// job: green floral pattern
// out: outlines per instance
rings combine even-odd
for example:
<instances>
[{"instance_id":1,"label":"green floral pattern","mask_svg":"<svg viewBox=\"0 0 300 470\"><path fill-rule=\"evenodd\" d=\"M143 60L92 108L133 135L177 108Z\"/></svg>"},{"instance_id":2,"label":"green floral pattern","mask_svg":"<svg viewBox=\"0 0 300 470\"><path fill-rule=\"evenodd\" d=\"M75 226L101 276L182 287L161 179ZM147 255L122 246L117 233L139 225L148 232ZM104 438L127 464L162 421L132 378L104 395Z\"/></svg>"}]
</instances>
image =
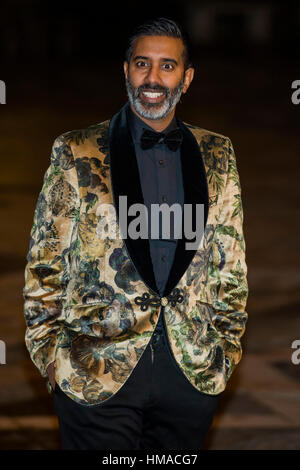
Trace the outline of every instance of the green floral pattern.
<instances>
[{"instance_id":1,"label":"green floral pattern","mask_svg":"<svg viewBox=\"0 0 300 470\"><path fill-rule=\"evenodd\" d=\"M99 405L113 396L128 379L145 349L155 328L160 311L160 306L150 306L144 313L133 300L148 290L129 257L123 239L109 237L108 227L110 220L98 212L100 204L113 202L110 180L110 166L108 150L108 120L85 129L67 132L56 138L51 153L50 166L46 171L34 214L25 271L25 285L23 290L26 327L25 341L32 360L43 377L47 378L47 367L51 362L56 361L55 377L58 384L67 395L78 403L88 406ZM221 394L242 355L241 338L244 333L248 315L245 310L248 293L241 189L234 151L229 138L186 123L199 145L207 176L210 208L205 231L200 245L190 265L176 286L184 293L184 301L173 306L169 304L164 308L168 337L175 360L190 382L202 393ZM100 226L105 230L100 238Z\"/></svg>"}]
</instances>

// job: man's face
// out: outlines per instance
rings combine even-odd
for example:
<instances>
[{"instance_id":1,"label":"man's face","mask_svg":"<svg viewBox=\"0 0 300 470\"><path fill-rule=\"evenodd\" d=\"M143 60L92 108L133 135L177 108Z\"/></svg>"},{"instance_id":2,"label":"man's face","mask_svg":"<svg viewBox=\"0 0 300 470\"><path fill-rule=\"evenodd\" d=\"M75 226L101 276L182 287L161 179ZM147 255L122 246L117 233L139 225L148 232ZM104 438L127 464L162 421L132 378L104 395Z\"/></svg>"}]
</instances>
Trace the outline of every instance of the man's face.
<instances>
[{"instance_id":1,"label":"man's face","mask_svg":"<svg viewBox=\"0 0 300 470\"><path fill-rule=\"evenodd\" d=\"M181 39L164 36L141 36L135 40L133 51L129 66L125 60L124 65L124 70L126 81L126 89L130 103L138 114L147 119L154 120L163 119L173 110L180 99L182 93L186 92L193 78L194 69L189 67L184 74L184 65L182 55L184 47Z\"/></svg>"}]
</instances>

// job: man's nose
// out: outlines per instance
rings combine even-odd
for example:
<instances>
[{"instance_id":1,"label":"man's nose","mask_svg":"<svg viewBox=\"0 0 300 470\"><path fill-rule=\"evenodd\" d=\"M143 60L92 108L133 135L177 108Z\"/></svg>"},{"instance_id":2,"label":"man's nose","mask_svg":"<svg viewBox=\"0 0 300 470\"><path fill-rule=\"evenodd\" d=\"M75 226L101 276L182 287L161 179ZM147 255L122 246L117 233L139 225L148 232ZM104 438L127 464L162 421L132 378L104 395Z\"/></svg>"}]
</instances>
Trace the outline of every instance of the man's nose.
<instances>
[{"instance_id":1,"label":"man's nose","mask_svg":"<svg viewBox=\"0 0 300 470\"><path fill-rule=\"evenodd\" d=\"M161 84L160 71L158 67L154 67L152 66L149 70L147 77L148 82L152 85L155 86L153 85Z\"/></svg>"}]
</instances>

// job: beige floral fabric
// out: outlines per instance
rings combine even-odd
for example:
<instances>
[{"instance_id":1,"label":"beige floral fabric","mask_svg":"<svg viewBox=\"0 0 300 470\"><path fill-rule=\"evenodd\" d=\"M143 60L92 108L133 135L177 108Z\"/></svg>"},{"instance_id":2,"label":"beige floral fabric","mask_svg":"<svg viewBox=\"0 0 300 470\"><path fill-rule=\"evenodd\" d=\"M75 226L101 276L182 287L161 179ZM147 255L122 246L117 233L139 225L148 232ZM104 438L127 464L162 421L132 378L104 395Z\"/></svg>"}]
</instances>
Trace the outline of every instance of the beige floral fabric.
<instances>
[{"instance_id":1,"label":"beige floral fabric","mask_svg":"<svg viewBox=\"0 0 300 470\"><path fill-rule=\"evenodd\" d=\"M108 211L104 215L99 206L113 203L110 173L108 137L109 120L81 130L67 132L54 139L50 164L46 171L35 209L25 272L25 285L23 290L26 327L25 341L32 360L43 377L47 377L46 369L51 362L56 361L55 377L58 384L67 395L78 403L89 406L99 405L113 396L127 380L144 352L158 320L161 305L150 305L144 310L134 301L146 292L153 296L129 257L124 240L112 236L113 214ZM242 356L241 338L244 333L248 315L245 311L248 293L241 189L234 150L229 138L201 128L184 123L194 135L199 146L205 167L209 192L209 214L204 234L199 247L188 268L176 286L183 295L184 301L173 306L169 301L164 310L169 341L175 360L189 381L199 392L214 395L221 393Z\"/></svg>"}]
</instances>

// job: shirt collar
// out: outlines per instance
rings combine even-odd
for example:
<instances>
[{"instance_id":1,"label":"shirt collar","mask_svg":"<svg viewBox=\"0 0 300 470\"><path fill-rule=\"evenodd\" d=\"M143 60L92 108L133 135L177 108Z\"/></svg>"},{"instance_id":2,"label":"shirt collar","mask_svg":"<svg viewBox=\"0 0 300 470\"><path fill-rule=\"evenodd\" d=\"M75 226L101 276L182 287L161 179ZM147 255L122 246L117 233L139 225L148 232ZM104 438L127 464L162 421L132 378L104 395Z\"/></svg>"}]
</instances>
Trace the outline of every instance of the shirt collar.
<instances>
[{"instance_id":1,"label":"shirt collar","mask_svg":"<svg viewBox=\"0 0 300 470\"><path fill-rule=\"evenodd\" d=\"M135 143L139 143L143 132L144 127L145 128L152 131L152 132L156 132L154 129L141 119L138 115L133 112L130 106L128 106L128 117L129 125L133 140ZM176 117L175 114L172 120L168 126L161 132L166 133L178 127Z\"/></svg>"}]
</instances>

